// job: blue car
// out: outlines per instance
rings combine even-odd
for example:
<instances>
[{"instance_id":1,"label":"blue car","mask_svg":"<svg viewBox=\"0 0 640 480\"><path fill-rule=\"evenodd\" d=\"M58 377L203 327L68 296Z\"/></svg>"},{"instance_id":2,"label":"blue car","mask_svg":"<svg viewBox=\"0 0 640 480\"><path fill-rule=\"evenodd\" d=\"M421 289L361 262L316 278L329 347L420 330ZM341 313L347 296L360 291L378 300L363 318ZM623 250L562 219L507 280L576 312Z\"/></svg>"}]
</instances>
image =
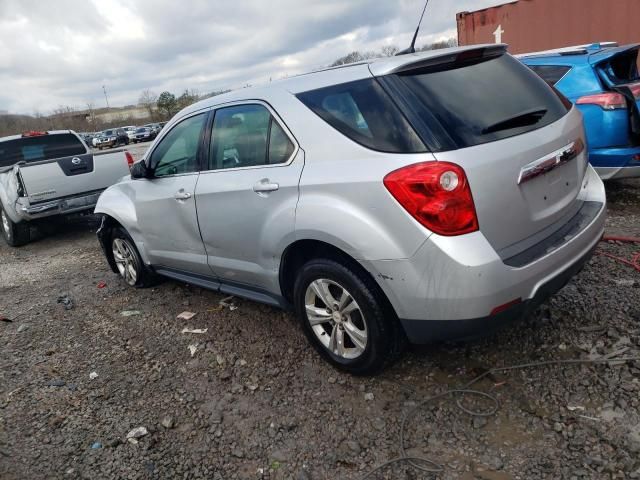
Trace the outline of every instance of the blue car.
<instances>
[{"instance_id":1,"label":"blue car","mask_svg":"<svg viewBox=\"0 0 640 480\"><path fill-rule=\"evenodd\" d=\"M640 80L637 61L640 44L621 46L609 43L562 49L519 56L520 60L577 106L583 114L589 148L590 162L603 180L618 178L640 177Z\"/></svg>"}]
</instances>

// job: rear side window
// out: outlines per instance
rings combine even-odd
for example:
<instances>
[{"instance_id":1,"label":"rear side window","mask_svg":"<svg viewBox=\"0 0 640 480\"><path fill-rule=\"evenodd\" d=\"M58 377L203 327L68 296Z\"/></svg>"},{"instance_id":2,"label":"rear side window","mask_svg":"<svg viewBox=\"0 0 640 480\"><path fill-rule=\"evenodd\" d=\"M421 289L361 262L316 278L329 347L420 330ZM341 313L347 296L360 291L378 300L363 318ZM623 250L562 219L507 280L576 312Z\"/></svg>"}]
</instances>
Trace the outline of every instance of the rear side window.
<instances>
[{"instance_id":1,"label":"rear side window","mask_svg":"<svg viewBox=\"0 0 640 480\"><path fill-rule=\"evenodd\" d=\"M233 168L253 167L285 163L291 158L295 148L294 144L281 127L267 108L258 104L246 104L222 108L216 111L213 124L209 170L219 170Z\"/></svg>"},{"instance_id":2,"label":"rear side window","mask_svg":"<svg viewBox=\"0 0 640 480\"><path fill-rule=\"evenodd\" d=\"M488 59L484 58L458 64L450 64L441 69L417 70L391 76L385 80L402 99L403 108L410 109L422 138L430 138L429 145L433 151L440 151L473 146L522 134L544 127L558 120L568 112L568 108L548 85L523 64L508 54Z\"/></svg>"},{"instance_id":3,"label":"rear side window","mask_svg":"<svg viewBox=\"0 0 640 480\"><path fill-rule=\"evenodd\" d=\"M555 86L571 69L570 67L566 66L538 65L531 65L528 67L532 70L546 82L551 86Z\"/></svg>"},{"instance_id":4,"label":"rear side window","mask_svg":"<svg viewBox=\"0 0 640 480\"><path fill-rule=\"evenodd\" d=\"M0 143L0 167L6 167L21 162L29 163L85 154L87 153L86 149L79 139L73 134L67 133L65 134L52 134L21 138Z\"/></svg>"},{"instance_id":5,"label":"rear side window","mask_svg":"<svg viewBox=\"0 0 640 480\"><path fill-rule=\"evenodd\" d=\"M329 124L347 137L368 148L379 151L394 153L411 153L426 152L426 147L398 108L375 79L365 79L297 94L297 98Z\"/></svg>"}]
</instances>

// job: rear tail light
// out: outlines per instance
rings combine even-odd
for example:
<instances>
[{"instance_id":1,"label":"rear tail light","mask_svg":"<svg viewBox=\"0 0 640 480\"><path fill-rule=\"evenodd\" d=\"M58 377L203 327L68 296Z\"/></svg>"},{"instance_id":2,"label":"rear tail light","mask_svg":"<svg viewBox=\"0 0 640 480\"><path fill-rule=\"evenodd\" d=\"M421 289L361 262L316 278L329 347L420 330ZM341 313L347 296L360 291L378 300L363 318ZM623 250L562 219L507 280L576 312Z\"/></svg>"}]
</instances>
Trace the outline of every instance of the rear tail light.
<instances>
[{"instance_id":1,"label":"rear tail light","mask_svg":"<svg viewBox=\"0 0 640 480\"><path fill-rule=\"evenodd\" d=\"M44 131L27 131L22 134L22 137L25 138L30 137L34 137L48 135L48 132Z\"/></svg>"},{"instance_id":2,"label":"rear tail light","mask_svg":"<svg viewBox=\"0 0 640 480\"><path fill-rule=\"evenodd\" d=\"M134 164L134 160L133 157L129 151L125 151L125 155L126 159L129 169L131 169L132 165Z\"/></svg>"},{"instance_id":3,"label":"rear tail light","mask_svg":"<svg viewBox=\"0 0 640 480\"><path fill-rule=\"evenodd\" d=\"M472 196L465 172L460 166L445 162L424 162L404 167L389 174L384 178L384 185L405 210L424 226L433 232L445 236L452 236L470 233L479 230L478 221Z\"/></svg>"},{"instance_id":4,"label":"rear tail light","mask_svg":"<svg viewBox=\"0 0 640 480\"><path fill-rule=\"evenodd\" d=\"M622 94L611 92L597 94L580 97L576 103L579 105L596 105L601 107L602 109L607 110L626 109L627 107L626 100Z\"/></svg>"}]
</instances>

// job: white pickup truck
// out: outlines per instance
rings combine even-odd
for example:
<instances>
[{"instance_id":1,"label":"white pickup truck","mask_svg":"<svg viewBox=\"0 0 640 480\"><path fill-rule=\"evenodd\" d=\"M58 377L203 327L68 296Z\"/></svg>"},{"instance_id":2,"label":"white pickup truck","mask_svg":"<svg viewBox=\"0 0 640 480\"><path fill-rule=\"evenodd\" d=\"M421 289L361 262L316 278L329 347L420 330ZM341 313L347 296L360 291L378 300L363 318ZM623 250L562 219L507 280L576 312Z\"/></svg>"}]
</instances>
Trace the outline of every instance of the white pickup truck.
<instances>
[{"instance_id":1,"label":"white pickup truck","mask_svg":"<svg viewBox=\"0 0 640 480\"><path fill-rule=\"evenodd\" d=\"M30 242L31 221L43 218L93 210L101 192L128 174L134 159L128 151L118 151L107 153L93 153L75 132L68 130L43 132L29 132L19 135L0 138L0 228L7 243L11 246L19 246Z\"/></svg>"}]
</instances>

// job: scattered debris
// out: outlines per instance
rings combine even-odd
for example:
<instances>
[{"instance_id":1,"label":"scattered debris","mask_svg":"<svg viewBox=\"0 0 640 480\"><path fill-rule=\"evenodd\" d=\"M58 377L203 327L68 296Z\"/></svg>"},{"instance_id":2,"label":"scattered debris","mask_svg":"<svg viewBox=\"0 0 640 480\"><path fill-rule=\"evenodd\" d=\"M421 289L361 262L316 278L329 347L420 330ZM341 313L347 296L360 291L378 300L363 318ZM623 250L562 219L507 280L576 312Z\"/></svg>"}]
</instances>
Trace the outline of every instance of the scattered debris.
<instances>
[{"instance_id":1,"label":"scattered debris","mask_svg":"<svg viewBox=\"0 0 640 480\"><path fill-rule=\"evenodd\" d=\"M194 356L197 350L197 344L193 344L188 346L189 350L192 357Z\"/></svg>"},{"instance_id":2,"label":"scattered debris","mask_svg":"<svg viewBox=\"0 0 640 480\"><path fill-rule=\"evenodd\" d=\"M63 294L58 297L57 302L58 304L62 304L64 306L65 310L70 310L74 308L74 303L72 299L67 295L69 294Z\"/></svg>"},{"instance_id":3,"label":"scattered debris","mask_svg":"<svg viewBox=\"0 0 640 480\"><path fill-rule=\"evenodd\" d=\"M126 438L129 442L133 444L137 444L138 442L137 438L138 439L148 434L148 430L144 427L137 427L129 432L126 436Z\"/></svg>"},{"instance_id":4,"label":"scattered debris","mask_svg":"<svg viewBox=\"0 0 640 480\"><path fill-rule=\"evenodd\" d=\"M98 289L102 289L106 287L107 285L104 281L100 281L97 285L97 286Z\"/></svg>"},{"instance_id":5,"label":"scattered debris","mask_svg":"<svg viewBox=\"0 0 640 480\"><path fill-rule=\"evenodd\" d=\"M121 316L126 317L128 317L140 315L142 314L142 312L138 310L126 310L121 312Z\"/></svg>"},{"instance_id":6,"label":"scattered debris","mask_svg":"<svg viewBox=\"0 0 640 480\"><path fill-rule=\"evenodd\" d=\"M216 307L209 307L207 310L207 312L218 312L224 309L225 307L222 305L220 305Z\"/></svg>"},{"instance_id":7,"label":"scattered debris","mask_svg":"<svg viewBox=\"0 0 640 480\"><path fill-rule=\"evenodd\" d=\"M584 411L586 410L585 407L581 406L567 406L567 409L572 412L577 410Z\"/></svg>"},{"instance_id":8,"label":"scattered debris","mask_svg":"<svg viewBox=\"0 0 640 480\"><path fill-rule=\"evenodd\" d=\"M94 371L89 374L89 378L92 380L96 378L98 378L98 373Z\"/></svg>"},{"instance_id":9,"label":"scattered debris","mask_svg":"<svg viewBox=\"0 0 640 480\"><path fill-rule=\"evenodd\" d=\"M182 320L189 320L193 318L196 314L197 313L186 311L185 311L177 315L177 319Z\"/></svg>"},{"instance_id":10,"label":"scattered debris","mask_svg":"<svg viewBox=\"0 0 640 480\"><path fill-rule=\"evenodd\" d=\"M629 287L633 287L635 283L635 280L631 279L617 279L619 280L615 280L616 285L618 286Z\"/></svg>"},{"instance_id":11,"label":"scattered debris","mask_svg":"<svg viewBox=\"0 0 640 480\"><path fill-rule=\"evenodd\" d=\"M372 393L365 393L364 395L364 399L367 401L373 401L374 399L374 394Z\"/></svg>"},{"instance_id":12,"label":"scattered debris","mask_svg":"<svg viewBox=\"0 0 640 480\"><path fill-rule=\"evenodd\" d=\"M168 429L172 429L174 427L175 423L173 418L169 416L167 416L162 419L161 424L164 428Z\"/></svg>"},{"instance_id":13,"label":"scattered debris","mask_svg":"<svg viewBox=\"0 0 640 480\"><path fill-rule=\"evenodd\" d=\"M96 442L92 444L91 449L100 449L102 448L102 444L100 442Z\"/></svg>"},{"instance_id":14,"label":"scattered debris","mask_svg":"<svg viewBox=\"0 0 640 480\"><path fill-rule=\"evenodd\" d=\"M30 327L26 324L22 324L18 327L17 332L18 333L20 333L27 330Z\"/></svg>"},{"instance_id":15,"label":"scattered debris","mask_svg":"<svg viewBox=\"0 0 640 480\"><path fill-rule=\"evenodd\" d=\"M216 356L216 360L217 364L221 366L224 365L225 361L223 357L221 355L217 354Z\"/></svg>"},{"instance_id":16,"label":"scattered debris","mask_svg":"<svg viewBox=\"0 0 640 480\"><path fill-rule=\"evenodd\" d=\"M207 332L208 330L208 328L202 329L196 329L184 328L181 333L186 334L184 333L197 334L203 334Z\"/></svg>"},{"instance_id":17,"label":"scattered debris","mask_svg":"<svg viewBox=\"0 0 640 480\"><path fill-rule=\"evenodd\" d=\"M12 322L12 320L6 317L4 317L1 313L0 315L0 321L10 323Z\"/></svg>"},{"instance_id":18,"label":"scattered debris","mask_svg":"<svg viewBox=\"0 0 640 480\"><path fill-rule=\"evenodd\" d=\"M219 303L220 306L229 308L230 311L235 311L238 307L232 302L235 298L234 296L230 296L221 300Z\"/></svg>"},{"instance_id":19,"label":"scattered debris","mask_svg":"<svg viewBox=\"0 0 640 480\"><path fill-rule=\"evenodd\" d=\"M48 386L58 387L62 387L66 385L66 382L63 380L52 380L47 383Z\"/></svg>"}]
</instances>

